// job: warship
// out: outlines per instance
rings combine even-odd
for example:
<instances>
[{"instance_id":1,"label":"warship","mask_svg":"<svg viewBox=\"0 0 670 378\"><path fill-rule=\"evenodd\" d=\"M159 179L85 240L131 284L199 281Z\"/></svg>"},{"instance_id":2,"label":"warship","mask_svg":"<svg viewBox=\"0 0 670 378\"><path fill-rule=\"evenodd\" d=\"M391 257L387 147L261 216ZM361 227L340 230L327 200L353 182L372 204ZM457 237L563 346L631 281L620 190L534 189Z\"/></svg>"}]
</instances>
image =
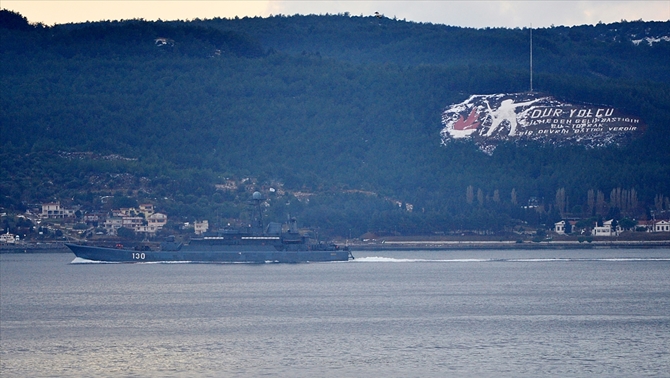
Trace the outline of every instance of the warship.
<instances>
[{"instance_id":1,"label":"warship","mask_svg":"<svg viewBox=\"0 0 670 378\"><path fill-rule=\"evenodd\" d=\"M270 222L267 227L263 226L261 204L263 200L261 193L253 192L252 199L254 214L254 224L243 230L227 228L204 234L200 237L191 238L188 242L178 242L174 236L170 236L155 250L146 245L133 248L125 248L119 244L114 247L101 247L66 243L67 247L80 259L95 261L128 263L145 262L231 263L291 263L347 261L355 258L347 246L342 247L332 243L324 243L315 238L313 231L299 232L295 218L290 218L287 223Z\"/></svg>"}]
</instances>

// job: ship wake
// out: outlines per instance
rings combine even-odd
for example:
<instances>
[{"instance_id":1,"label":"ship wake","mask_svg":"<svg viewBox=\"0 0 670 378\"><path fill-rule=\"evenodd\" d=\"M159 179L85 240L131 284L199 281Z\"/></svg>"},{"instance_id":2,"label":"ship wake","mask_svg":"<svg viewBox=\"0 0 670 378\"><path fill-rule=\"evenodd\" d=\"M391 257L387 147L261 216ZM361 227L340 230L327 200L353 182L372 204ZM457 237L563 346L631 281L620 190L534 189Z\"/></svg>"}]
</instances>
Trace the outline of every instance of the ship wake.
<instances>
[{"instance_id":1,"label":"ship wake","mask_svg":"<svg viewBox=\"0 0 670 378\"><path fill-rule=\"evenodd\" d=\"M497 259L493 258L485 259L422 259L400 258L395 258L375 256L357 258L354 262L363 263L479 263L502 262L537 263L568 262L657 262L670 261L670 258L664 257L647 257L643 258L637 257L620 257L598 258L563 258L559 257L553 258L505 258Z\"/></svg>"}]
</instances>

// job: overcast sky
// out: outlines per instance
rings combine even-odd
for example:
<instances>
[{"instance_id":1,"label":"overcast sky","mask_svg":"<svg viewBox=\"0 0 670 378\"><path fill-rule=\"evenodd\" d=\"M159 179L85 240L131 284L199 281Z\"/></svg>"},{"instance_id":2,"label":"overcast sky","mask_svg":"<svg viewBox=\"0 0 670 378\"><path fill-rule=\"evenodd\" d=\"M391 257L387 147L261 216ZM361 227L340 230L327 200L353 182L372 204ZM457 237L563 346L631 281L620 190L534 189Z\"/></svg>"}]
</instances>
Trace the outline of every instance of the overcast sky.
<instances>
[{"instance_id":1,"label":"overcast sky","mask_svg":"<svg viewBox=\"0 0 670 378\"><path fill-rule=\"evenodd\" d=\"M494 27L547 27L553 25L574 25L608 23L624 20L670 21L670 0L644 1L580 1L574 0L552 1L497 1L424 0L402 1L398 0L366 1L249 0L245 1L219 0L200 1L176 0L77 0L73 1L51 0L1 0L0 7L21 13L31 22L41 22L48 25L73 22L142 18L148 20L187 20L197 18L232 17L307 14L335 14L348 12L352 15L371 15L375 12L407 21L426 22L477 28Z\"/></svg>"}]
</instances>

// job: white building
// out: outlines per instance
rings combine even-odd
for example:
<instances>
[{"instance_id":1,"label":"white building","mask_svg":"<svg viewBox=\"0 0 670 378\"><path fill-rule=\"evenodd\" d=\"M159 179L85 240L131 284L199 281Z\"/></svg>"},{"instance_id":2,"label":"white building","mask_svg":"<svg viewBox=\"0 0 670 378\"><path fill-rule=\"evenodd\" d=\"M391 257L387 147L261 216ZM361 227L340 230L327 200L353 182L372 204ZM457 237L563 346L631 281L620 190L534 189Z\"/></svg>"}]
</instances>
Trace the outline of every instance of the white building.
<instances>
[{"instance_id":1,"label":"white building","mask_svg":"<svg viewBox=\"0 0 670 378\"><path fill-rule=\"evenodd\" d=\"M3 234L0 235L0 244L15 244L17 240L18 242L19 236L15 236L14 234L10 234L8 230L7 233Z\"/></svg>"},{"instance_id":2,"label":"white building","mask_svg":"<svg viewBox=\"0 0 670 378\"><path fill-rule=\"evenodd\" d=\"M54 203L48 203L42 204L41 218L63 218L74 217L75 210L70 209L66 209L61 207L60 202L56 202Z\"/></svg>"},{"instance_id":3,"label":"white building","mask_svg":"<svg viewBox=\"0 0 670 378\"><path fill-rule=\"evenodd\" d=\"M154 213L147 217L145 224L135 229L136 232L140 232L145 233L154 234L159 231L164 227L167 222L167 215L160 213Z\"/></svg>"},{"instance_id":4,"label":"white building","mask_svg":"<svg viewBox=\"0 0 670 378\"><path fill-rule=\"evenodd\" d=\"M147 218L155 213L155 210L153 204L140 204L139 207L139 212L143 213L145 217L146 218Z\"/></svg>"},{"instance_id":5,"label":"white building","mask_svg":"<svg viewBox=\"0 0 670 378\"><path fill-rule=\"evenodd\" d=\"M134 231L138 231L144 224L142 223L146 220L144 218L137 216L124 216L126 217L122 217L122 227L134 230Z\"/></svg>"},{"instance_id":6,"label":"white building","mask_svg":"<svg viewBox=\"0 0 670 378\"><path fill-rule=\"evenodd\" d=\"M111 235L115 235L117 234L117 230L122 227L123 223L123 221L122 217L108 217L104 223L104 227L108 234Z\"/></svg>"},{"instance_id":7,"label":"white building","mask_svg":"<svg viewBox=\"0 0 670 378\"><path fill-rule=\"evenodd\" d=\"M620 231L620 227L617 226L616 229L612 227L613 220L609 220L604 222L603 221L603 226L597 226L593 228L592 232L592 236L618 236L618 235Z\"/></svg>"},{"instance_id":8,"label":"white building","mask_svg":"<svg viewBox=\"0 0 670 378\"><path fill-rule=\"evenodd\" d=\"M104 224L105 228L110 235L116 235L118 229L122 227L130 229L137 233L145 233L154 234L165 226L167 222L167 215L165 214L156 212L146 217L137 216L143 214L135 209L127 208L118 210L113 210L114 216L107 218ZM146 207L142 210L148 210L153 211L153 208L147 209Z\"/></svg>"},{"instance_id":9,"label":"white building","mask_svg":"<svg viewBox=\"0 0 670 378\"><path fill-rule=\"evenodd\" d=\"M167 215L159 212L156 212L151 215L147 218L148 224L150 228L154 229L153 233L159 230L160 230L166 225L167 221Z\"/></svg>"},{"instance_id":10,"label":"white building","mask_svg":"<svg viewBox=\"0 0 670 378\"><path fill-rule=\"evenodd\" d=\"M194 224L194 231L196 235L200 235L208 231L209 226L208 224L208 220L205 220L201 222L196 221Z\"/></svg>"},{"instance_id":11,"label":"white building","mask_svg":"<svg viewBox=\"0 0 670 378\"><path fill-rule=\"evenodd\" d=\"M668 221L663 220L655 223L653 229L654 232L670 232L670 221Z\"/></svg>"},{"instance_id":12,"label":"white building","mask_svg":"<svg viewBox=\"0 0 670 378\"><path fill-rule=\"evenodd\" d=\"M565 233L565 228L566 222L562 220L562 221L555 223L555 226L554 230L557 234L564 235Z\"/></svg>"}]
</instances>

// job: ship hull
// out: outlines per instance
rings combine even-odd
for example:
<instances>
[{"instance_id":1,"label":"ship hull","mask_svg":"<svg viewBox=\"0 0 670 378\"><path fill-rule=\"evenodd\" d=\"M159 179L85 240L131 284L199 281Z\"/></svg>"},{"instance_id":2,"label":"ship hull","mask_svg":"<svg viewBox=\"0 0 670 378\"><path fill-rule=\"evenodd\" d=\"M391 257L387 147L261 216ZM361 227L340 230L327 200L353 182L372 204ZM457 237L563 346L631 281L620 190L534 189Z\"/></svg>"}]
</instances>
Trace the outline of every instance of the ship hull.
<instances>
[{"instance_id":1,"label":"ship hull","mask_svg":"<svg viewBox=\"0 0 670 378\"><path fill-rule=\"evenodd\" d=\"M242 248L226 250L213 250L206 248L183 249L176 251L141 251L70 244L65 244L78 258L95 261L128 263L149 262L180 262L203 263L292 263L315 262L347 261L353 258L349 250L324 250L280 251L261 248Z\"/></svg>"}]
</instances>

